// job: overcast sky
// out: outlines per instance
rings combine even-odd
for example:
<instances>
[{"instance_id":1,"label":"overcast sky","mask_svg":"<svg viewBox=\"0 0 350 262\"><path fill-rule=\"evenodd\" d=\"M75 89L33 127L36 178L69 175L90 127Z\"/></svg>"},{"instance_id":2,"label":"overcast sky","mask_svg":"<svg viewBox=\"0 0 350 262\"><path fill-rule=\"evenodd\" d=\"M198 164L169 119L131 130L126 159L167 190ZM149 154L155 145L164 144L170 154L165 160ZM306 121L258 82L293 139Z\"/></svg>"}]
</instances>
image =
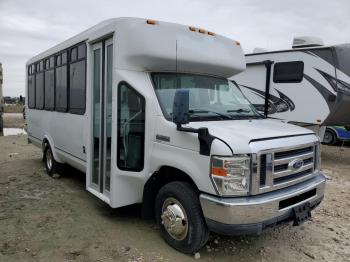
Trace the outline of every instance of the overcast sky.
<instances>
[{"instance_id":1,"label":"overcast sky","mask_svg":"<svg viewBox=\"0 0 350 262\"><path fill-rule=\"evenodd\" d=\"M3 65L4 71L4 95L11 96L25 95L25 63L29 58L90 27L107 18L129 16L150 18L201 27L240 41L245 52L251 52L255 46L270 49L282 49L291 47L291 43L294 36L309 35L321 37L326 44L350 42L350 0L296 0L292 1L270 0L178 0L146 0L142 1L130 0L101 0L95 1L79 0L0 0L0 61Z\"/></svg>"}]
</instances>

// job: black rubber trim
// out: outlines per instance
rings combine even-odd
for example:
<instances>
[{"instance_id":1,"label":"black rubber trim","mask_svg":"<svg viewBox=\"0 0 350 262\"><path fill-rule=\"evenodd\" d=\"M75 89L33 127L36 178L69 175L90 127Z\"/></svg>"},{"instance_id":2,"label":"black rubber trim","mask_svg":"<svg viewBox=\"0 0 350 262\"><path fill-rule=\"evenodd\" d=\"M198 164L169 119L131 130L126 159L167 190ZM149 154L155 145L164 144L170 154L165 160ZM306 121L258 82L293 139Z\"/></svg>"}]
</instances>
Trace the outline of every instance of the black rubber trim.
<instances>
[{"instance_id":1,"label":"black rubber trim","mask_svg":"<svg viewBox=\"0 0 350 262\"><path fill-rule=\"evenodd\" d=\"M292 137L301 136L312 135L316 135L313 133L306 133L304 134L292 135L282 136L270 137L255 139L249 141L249 143L260 141L270 140L284 138Z\"/></svg>"}]
</instances>

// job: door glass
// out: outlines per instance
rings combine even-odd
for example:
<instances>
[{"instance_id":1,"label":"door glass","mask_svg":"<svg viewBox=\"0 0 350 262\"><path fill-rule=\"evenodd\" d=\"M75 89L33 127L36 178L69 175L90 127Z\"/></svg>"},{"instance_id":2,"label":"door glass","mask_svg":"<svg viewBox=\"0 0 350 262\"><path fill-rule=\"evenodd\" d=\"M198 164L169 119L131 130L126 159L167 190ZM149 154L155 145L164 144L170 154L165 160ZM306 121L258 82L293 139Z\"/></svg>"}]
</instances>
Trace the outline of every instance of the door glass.
<instances>
[{"instance_id":1,"label":"door glass","mask_svg":"<svg viewBox=\"0 0 350 262\"><path fill-rule=\"evenodd\" d=\"M144 162L144 148L145 126L145 98L135 90L125 83L121 83L118 88L118 140L117 165L120 170L139 171L143 170Z\"/></svg>"},{"instance_id":2,"label":"door glass","mask_svg":"<svg viewBox=\"0 0 350 262\"><path fill-rule=\"evenodd\" d=\"M101 49L95 49L94 52L93 78L93 158L92 179L92 183L99 184L100 156L100 140L101 136L100 129L101 129L100 122L100 96L101 74Z\"/></svg>"},{"instance_id":3,"label":"door glass","mask_svg":"<svg viewBox=\"0 0 350 262\"><path fill-rule=\"evenodd\" d=\"M112 121L112 77L113 55L113 45L108 45L106 49L106 105L106 156L105 177L106 175L105 184L105 189L109 191L110 191L110 183L111 161L111 143Z\"/></svg>"}]
</instances>

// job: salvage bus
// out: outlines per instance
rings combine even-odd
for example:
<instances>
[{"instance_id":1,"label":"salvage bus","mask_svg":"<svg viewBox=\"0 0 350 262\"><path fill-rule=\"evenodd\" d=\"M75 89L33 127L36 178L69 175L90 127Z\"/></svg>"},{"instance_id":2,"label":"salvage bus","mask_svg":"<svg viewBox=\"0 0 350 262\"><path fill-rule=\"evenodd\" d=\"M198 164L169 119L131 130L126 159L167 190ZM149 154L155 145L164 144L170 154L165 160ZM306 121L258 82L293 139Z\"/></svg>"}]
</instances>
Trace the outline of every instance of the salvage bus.
<instances>
[{"instance_id":1,"label":"salvage bus","mask_svg":"<svg viewBox=\"0 0 350 262\"><path fill-rule=\"evenodd\" d=\"M155 217L163 237L167 243L181 252L190 253L197 251L207 242L210 231L226 234L259 234L263 229L287 221L293 221L298 225L309 218L311 210L321 202L324 196L325 178L320 171L320 143L318 137L310 130L261 116L229 78L245 69L244 55L239 42L202 29L165 22L135 18L118 18L105 21L29 60L27 64L27 95L26 104L29 140L42 148L47 173L52 177L60 164L68 164L86 173L86 190L115 208L142 202L142 213L144 217Z\"/></svg>"}]
</instances>

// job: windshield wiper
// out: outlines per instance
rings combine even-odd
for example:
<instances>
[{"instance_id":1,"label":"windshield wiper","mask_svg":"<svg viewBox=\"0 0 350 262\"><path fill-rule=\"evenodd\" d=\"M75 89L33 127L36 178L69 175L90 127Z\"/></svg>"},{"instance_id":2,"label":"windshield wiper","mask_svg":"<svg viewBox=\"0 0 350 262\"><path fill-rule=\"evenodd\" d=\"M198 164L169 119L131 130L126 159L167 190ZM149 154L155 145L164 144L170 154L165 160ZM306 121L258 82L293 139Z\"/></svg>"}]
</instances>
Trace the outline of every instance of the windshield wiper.
<instances>
[{"instance_id":1,"label":"windshield wiper","mask_svg":"<svg viewBox=\"0 0 350 262\"><path fill-rule=\"evenodd\" d=\"M207 110L203 110L199 109L197 110L189 110L190 115L191 114L204 113L213 113L217 115L226 119L232 119L232 117L228 115L223 114L215 111Z\"/></svg>"},{"instance_id":2,"label":"windshield wiper","mask_svg":"<svg viewBox=\"0 0 350 262\"><path fill-rule=\"evenodd\" d=\"M248 113L252 111L248 109L238 108L240 109L232 110L227 110L228 113L233 113L231 112L240 113Z\"/></svg>"}]
</instances>

